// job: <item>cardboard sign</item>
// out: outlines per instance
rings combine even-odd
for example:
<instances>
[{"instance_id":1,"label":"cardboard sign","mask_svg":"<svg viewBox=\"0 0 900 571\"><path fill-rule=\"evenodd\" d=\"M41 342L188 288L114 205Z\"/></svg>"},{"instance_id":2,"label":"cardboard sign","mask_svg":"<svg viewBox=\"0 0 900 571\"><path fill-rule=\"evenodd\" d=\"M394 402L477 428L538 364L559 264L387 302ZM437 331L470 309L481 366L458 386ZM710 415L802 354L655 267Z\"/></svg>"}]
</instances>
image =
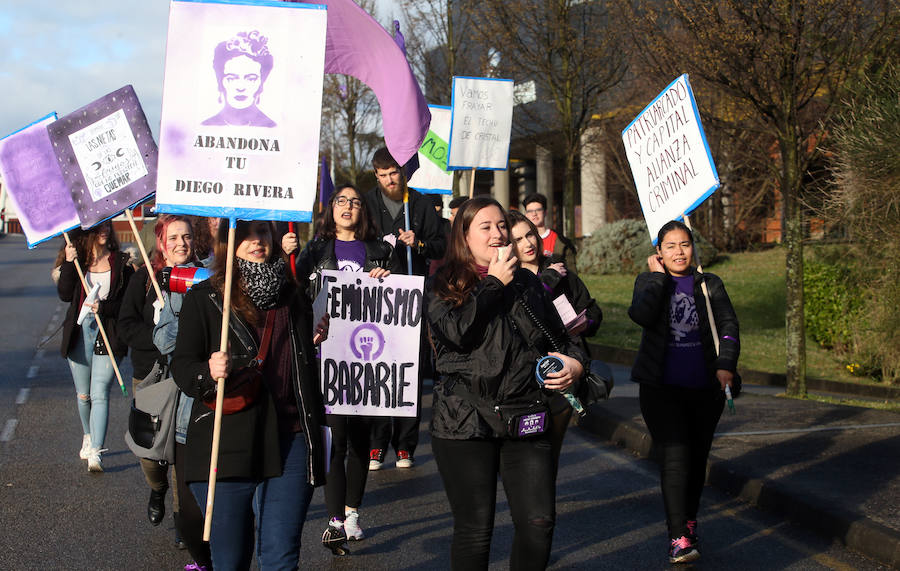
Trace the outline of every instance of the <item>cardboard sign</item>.
<instances>
[{"instance_id":1,"label":"cardboard sign","mask_svg":"<svg viewBox=\"0 0 900 571\"><path fill-rule=\"evenodd\" d=\"M622 132L622 138L652 242L655 244L658 231L665 224L691 212L719 187L720 183L701 123L695 100L686 73L674 81L647 106Z\"/></svg>"},{"instance_id":2,"label":"cardboard sign","mask_svg":"<svg viewBox=\"0 0 900 571\"><path fill-rule=\"evenodd\" d=\"M424 300L422 276L392 275L383 279L374 279L360 272L328 270L323 272L322 295L326 302L313 311L318 315L324 309L330 316L328 339L321 346L321 384L326 413L333 414L414 417L418 408L419 352Z\"/></svg>"},{"instance_id":3,"label":"cardboard sign","mask_svg":"<svg viewBox=\"0 0 900 571\"><path fill-rule=\"evenodd\" d=\"M87 229L144 201L155 192L156 182L157 147L150 130L147 120L132 86L127 85L61 118L47 127L60 169L67 184L83 228Z\"/></svg>"},{"instance_id":4,"label":"cardboard sign","mask_svg":"<svg viewBox=\"0 0 900 571\"><path fill-rule=\"evenodd\" d=\"M80 221L66 183L60 171L55 152L46 127L57 119L56 113L52 113L0 140L0 175L18 216L29 248L33 248L39 243L79 226Z\"/></svg>"},{"instance_id":5,"label":"cardboard sign","mask_svg":"<svg viewBox=\"0 0 900 571\"><path fill-rule=\"evenodd\" d=\"M446 106L440 106L428 105L431 116L430 127L418 152L419 162L419 167L408 182L409 186L423 193L432 194L452 194L453 184L453 173L447 169L447 163L449 156L449 147L451 116L451 108Z\"/></svg>"},{"instance_id":6,"label":"cardboard sign","mask_svg":"<svg viewBox=\"0 0 900 571\"><path fill-rule=\"evenodd\" d=\"M315 198L325 50L326 18L325 6L274 1L246 2L174 0L171 4L161 122L157 202L157 211L252 220L280 220L311 221Z\"/></svg>"},{"instance_id":7,"label":"cardboard sign","mask_svg":"<svg viewBox=\"0 0 900 571\"><path fill-rule=\"evenodd\" d=\"M452 93L452 113L448 170L471 169L504 170L508 167L509 150L512 124L514 80L488 78L454 77Z\"/></svg>"}]
</instances>

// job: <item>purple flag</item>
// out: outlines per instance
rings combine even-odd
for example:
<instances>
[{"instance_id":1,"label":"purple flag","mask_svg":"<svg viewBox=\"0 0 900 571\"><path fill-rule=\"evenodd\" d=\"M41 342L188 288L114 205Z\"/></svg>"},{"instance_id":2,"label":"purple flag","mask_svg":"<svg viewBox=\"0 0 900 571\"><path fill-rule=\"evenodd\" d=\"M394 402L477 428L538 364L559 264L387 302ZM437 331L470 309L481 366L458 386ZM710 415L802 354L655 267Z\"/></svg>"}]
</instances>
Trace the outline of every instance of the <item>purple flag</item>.
<instances>
[{"instance_id":1,"label":"purple flag","mask_svg":"<svg viewBox=\"0 0 900 571\"><path fill-rule=\"evenodd\" d=\"M324 207L328 202L335 189L330 174L326 157L323 155L321 159L320 174L320 181L319 202Z\"/></svg>"},{"instance_id":2,"label":"purple flag","mask_svg":"<svg viewBox=\"0 0 900 571\"><path fill-rule=\"evenodd\" d=\"M398 20L394 20L393 23L394 28L393 37L394 40L405 56L406 52L405 39L400 30L400 23Z\"/></svg>"},{"instance_id":3,"label":"purple flag","mask_svg":"<svg viewBox=\"0 0 900 571\"><path fill-rule=\"evenodd\" d=\"M427 132L430 121L430 114L424 96L403 52L388 32L366 12L351 0L322 0L328 9L325 64L325 73L350 75L362 81L373 90L381 106L385 143L392 156L402 165L416 154Z\"/></svg>"}]
</instances>

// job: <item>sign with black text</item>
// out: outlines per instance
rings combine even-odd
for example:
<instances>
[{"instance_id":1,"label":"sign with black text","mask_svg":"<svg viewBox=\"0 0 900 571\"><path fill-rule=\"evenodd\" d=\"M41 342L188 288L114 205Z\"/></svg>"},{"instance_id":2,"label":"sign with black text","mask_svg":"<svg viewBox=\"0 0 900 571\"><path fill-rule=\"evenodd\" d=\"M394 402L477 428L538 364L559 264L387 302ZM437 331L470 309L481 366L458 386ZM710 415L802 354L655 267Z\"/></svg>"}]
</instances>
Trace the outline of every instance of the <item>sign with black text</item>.
<instances>
[{"instance_id":1,"label":"sign with black text","mask_svg":"<svg viewBox=\"0 0 900 571\"><path fill-rule=\"evenodd\" d=\"M452 87L452 112L448 170L476 169L493 170L505 170L508 165L512 123L514 84L513 80L488 78L454 77Z\"/></svg>"}]
</instances>

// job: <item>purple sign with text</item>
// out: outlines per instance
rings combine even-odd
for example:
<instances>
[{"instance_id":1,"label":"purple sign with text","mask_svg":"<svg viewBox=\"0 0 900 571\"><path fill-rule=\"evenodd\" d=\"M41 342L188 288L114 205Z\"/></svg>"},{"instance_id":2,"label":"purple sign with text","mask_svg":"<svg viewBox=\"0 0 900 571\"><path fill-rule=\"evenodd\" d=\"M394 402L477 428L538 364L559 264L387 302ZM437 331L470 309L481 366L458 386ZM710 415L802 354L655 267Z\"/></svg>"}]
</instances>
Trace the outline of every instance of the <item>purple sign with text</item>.
<instances>
[{"instance_id":1,"label":"purple sign with text","mask_svg":"<svg viewBox=\"0 0 900 571\"><path fill-rule=\"evenodd\" d=\"M56 120L56 113L51 114L0 140L0 175L7 190L25 235L29 248L33 248L39 243L78 226L80 222L67 185L60 171L54 150L46 127Z\"/></svg>"},{"instance_id":2,"label":"purple sign with text","mask_svg":"<svg viewBox=\"0 0 900 571\"><path fill-rule=\"evenodd\" d=\"M423 276L392 275L382 279L374 279L361 272L326 270L323 274L321 311L329 314L329 334L321 349L321 374L322 392L327 413L334 414L414 417L418 406L420 337L423 317Z\"/></svg>"},{"instance_id":3,"label":"purple sign with text","mask_svg":"<svg viewBox=\"0 0 900 571\"><path fill-rule=\"evenodd\" d=\"M170 10L161 124L157 211L245 219L310 221L315 197L325 53L326 15L325 6L262 0L255 2L220 0L193 1L173 0Z\"/></svg>"},{"instance_id":4,"label":"purple sign with text","mask_svg":"<svg viewBox=\"0 0 900 571\"><path fill-rule=\"evenodd\" d=\"M132 86L127 85L61 118L47 127L59 165L70 192L83 228L89 228L144 201L154 193L156 184L157 147L142 109Z\"/></svg>"}]
</instances>

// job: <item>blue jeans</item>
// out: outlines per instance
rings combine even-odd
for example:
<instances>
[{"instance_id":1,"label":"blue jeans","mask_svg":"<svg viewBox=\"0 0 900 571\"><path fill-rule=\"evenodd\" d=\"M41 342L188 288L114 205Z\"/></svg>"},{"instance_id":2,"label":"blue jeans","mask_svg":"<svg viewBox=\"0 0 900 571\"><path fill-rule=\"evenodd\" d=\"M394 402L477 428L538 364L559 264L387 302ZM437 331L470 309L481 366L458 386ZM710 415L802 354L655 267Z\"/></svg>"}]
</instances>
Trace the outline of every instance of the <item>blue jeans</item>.
<instances>
[{"instance_id":1,"label":"blue jeans","mask_svg":"<svg viewBox=\"0 0 900 571\"><path fill-rule=\"evenodd\" d=\"M94 343L98 333L98 325L92 313L84 321L81 327L81 336L68 353L67 358L76 389L78 408L84 434L90 434L92 446L102 448L104 443L108 424L108 401L110 388L114 377L114 372L109 355L95 355L93 351Z\"/></svg>"},{"instance_id":2,"label":"blue jeans","mask_svg":"<svg viewBox=\"0 0 900 571\"><path fill-rule=\"evenodd\" d=\"M283 475L259 481L244 479L217 480L210 543L213 566L217 571L249 569L254 549L253 537L254 523L257 531L255 544L260 570L294 570L298 568L301 533L314 488L307 483L307 449L304 433L297 433L280 439L283 464ZM208 482L190 482L190 488L205 516Z\"/></svg>"}]
</instances>

